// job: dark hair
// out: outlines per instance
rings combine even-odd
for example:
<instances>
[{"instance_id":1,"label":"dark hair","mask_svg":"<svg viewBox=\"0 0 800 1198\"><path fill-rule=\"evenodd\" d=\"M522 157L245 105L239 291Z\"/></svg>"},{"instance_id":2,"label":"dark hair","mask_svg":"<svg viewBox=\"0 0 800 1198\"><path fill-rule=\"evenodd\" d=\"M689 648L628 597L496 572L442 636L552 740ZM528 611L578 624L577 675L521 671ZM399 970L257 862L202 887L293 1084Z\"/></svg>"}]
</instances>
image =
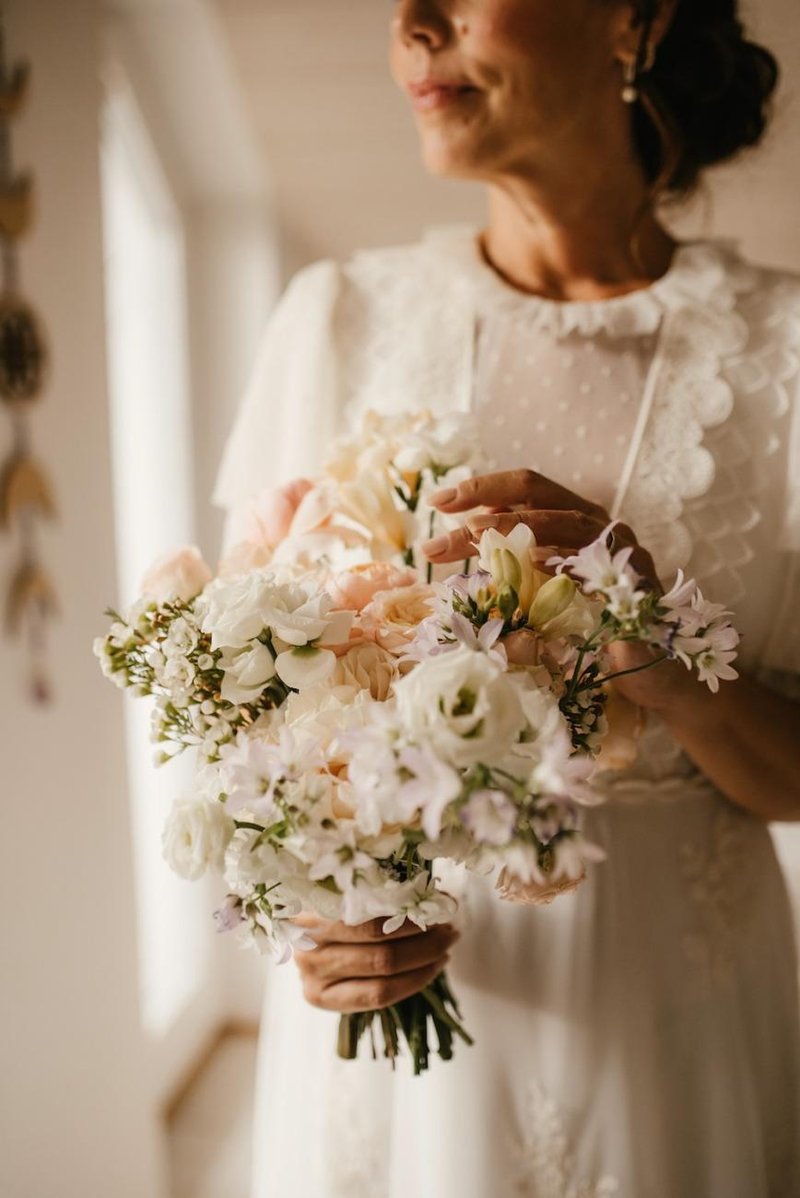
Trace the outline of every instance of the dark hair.
<instances>
[{"instance_id":1,"label":"dark hair","mask_svg":"<svg viewBox=\"0 0 800 1198\"><path fill-rule=\"evenodd\" d=\"M639 77L640 102L633 111L634 133L647 176L656 191L686 196L696 185L704 168L730 159L741 150L759 143L771 116L771 100L779 78L778 62L767 49L749 39L738 16L738 0L678 0L672 23L658 46L653 68ZM645 42L660 0L635 0Z\"/></svg>"}]
</instances>

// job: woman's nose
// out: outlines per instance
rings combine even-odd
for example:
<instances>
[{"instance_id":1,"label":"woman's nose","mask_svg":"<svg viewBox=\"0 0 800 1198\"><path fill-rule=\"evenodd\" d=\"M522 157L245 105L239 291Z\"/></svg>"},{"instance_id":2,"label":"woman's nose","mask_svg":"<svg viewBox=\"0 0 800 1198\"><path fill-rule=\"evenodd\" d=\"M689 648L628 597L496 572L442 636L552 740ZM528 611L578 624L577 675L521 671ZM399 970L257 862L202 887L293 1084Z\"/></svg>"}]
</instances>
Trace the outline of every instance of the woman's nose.
<instances>
[{"instance_id":1,"label":"woman's nose","mask_svg":"<svg viewBox=\"0 0 800 1198\"><path fill-rule=\"evenodd\" d=\"M408 43L421 42L430 48L439 48L446 43L451 34L450 22L439 0L398 0L396 8L395 19L396 28L402 40Z\"/></svg>"}]
</instances>

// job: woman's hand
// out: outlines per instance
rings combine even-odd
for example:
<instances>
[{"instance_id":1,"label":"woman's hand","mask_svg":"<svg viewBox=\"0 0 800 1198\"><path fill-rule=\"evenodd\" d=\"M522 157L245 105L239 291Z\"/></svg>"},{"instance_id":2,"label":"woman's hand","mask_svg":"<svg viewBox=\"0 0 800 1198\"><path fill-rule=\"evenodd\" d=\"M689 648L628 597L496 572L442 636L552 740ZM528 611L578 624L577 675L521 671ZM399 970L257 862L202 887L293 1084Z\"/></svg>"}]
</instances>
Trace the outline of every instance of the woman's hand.
<instances>
[{"instance_id":1,"label":"woman's hand","mask_svg":"<svg viewBox=\"0 0 800 1198\"><path fill-rule=\"evenodd\" d=\"M521 469L483 475L466 480L454 488L434 493L430 500L437 509L448 514L470 513L460 529L424 543L425 554L435 563L462 560L477 553L476 543L485 529L492 528L507 534L518 522L530 526L542 551L541 570L551 572L543 562L552 555L568 556L597 538L612 520L605 509L532 470ZM642 708L659 709L702 698L703 689L679 662L661 662L652 668L617 679L614 684L625 698ZM618 522L613 529L615 550L632 546L631 565L644 580L643 586L662 592L651 555L639 544L631 527ZM646 646L634 643L616 643L608 649L613 673L636 669L658 656Z\"/></svg>"},{"instance_id":2,"label":"woman's hand","mask_svg":"<svg viewBox=\"0 0 800 1198\"><path fill-rule=\"evenodd\" d=\"M389 936L382 934L383 917L355 927L339 922L327 922L310 913L303 913L292 921L307 930L317 942L317 948L295 953L295 960L300 971L305 997L309 1003L320 1008L348 1014L388 1007L419 992L443 970L448 959L448 951L460 936L450 924L437 925L424 932L408 921Z\"/></svg>"},{"instance_id":3,"label":"woman's hand","mask_svg":"<svg viewBox=\"0 0 800 1198\"><path fill-rule=\"evenodd\" d=\"M538 545L548 548L545 557L558 553L565 557L592 542L612 520L605 509L532 470L519 469L478 476L464 481L457 486L434 493L430 501L437 509L450 515L462 512L471 513L459 530L433 538L423 545L426 556L435 563L462 561L477 553L476 543L485 529L494 528L505 535L519 522L528 525L534 533ZM631 565L652 589L662 590L651 556L638 542L633 531L625 524L617 523L614 528L614 545L618 550L632 545Z\"/></svg>"}]
</instances>

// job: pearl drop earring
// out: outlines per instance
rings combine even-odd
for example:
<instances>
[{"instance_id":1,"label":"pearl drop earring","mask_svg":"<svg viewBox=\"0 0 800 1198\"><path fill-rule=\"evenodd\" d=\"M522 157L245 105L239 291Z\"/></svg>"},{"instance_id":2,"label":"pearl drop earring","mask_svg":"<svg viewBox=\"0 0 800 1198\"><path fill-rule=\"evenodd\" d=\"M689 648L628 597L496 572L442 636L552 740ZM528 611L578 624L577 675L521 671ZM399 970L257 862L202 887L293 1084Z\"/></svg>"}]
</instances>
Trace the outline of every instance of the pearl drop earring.
<instances>
[{"instance_id":1,"label":"pearl drop earring","mask_svg":"<svg viewBox=\"0 0 800 1198\"><path fill-rule=\"evenodd\" d=\"M635 59L631 59L624 63L624 73L623 71L624 84L621 95L623 101L627 104L633 104L638 100L639 94L639 90L636 85L637 73Z\"/></svg>"},{"instance_id":2,"label":"pearl drop earring","mask_svg":"<svg viewBox=\"0 0 800 1198\"><path fill-rule=\"evenodd\" d=\"M627 104L634 104L639 98L640 91L638 85L638 80L641 74L647 73L652 67L655 60L656 49L654 42L649 42L646 47L641 65L639 65L639 53L633 58L626 61L623 67L623 73L624 85L621 93L623 101Z\"/></svg>"}]
</instances>

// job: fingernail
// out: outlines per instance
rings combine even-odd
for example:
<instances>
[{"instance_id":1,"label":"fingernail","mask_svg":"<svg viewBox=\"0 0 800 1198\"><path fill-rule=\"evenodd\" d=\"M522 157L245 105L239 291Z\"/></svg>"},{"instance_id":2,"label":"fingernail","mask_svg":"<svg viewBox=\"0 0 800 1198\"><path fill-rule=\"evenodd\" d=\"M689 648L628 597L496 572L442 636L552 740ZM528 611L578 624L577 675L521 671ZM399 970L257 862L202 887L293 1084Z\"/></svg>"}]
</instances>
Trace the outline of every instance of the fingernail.
<instances>
[{"instance_id":1,"label":"fingernail","mask_svg":"<svg viewBox=\"0 0 800 1198\"><path fill-rule=\"evenodd\" d=\"M445 488L431 494L430 500L434 505L441 504L449 504L456 496L456 488Z\"/></svg>"},{"instance_id":2,"label":"fingernail","mask_svg":"<svg viewBox=\"0 0 800 1198\"><path fill-rule=\"evenodd\" d=\"M447 547L448 539L445 535L431 539L425 542L423 546L426 555L436 555L444 551Z\"/></svg>"}]
</instances>

